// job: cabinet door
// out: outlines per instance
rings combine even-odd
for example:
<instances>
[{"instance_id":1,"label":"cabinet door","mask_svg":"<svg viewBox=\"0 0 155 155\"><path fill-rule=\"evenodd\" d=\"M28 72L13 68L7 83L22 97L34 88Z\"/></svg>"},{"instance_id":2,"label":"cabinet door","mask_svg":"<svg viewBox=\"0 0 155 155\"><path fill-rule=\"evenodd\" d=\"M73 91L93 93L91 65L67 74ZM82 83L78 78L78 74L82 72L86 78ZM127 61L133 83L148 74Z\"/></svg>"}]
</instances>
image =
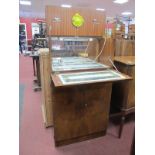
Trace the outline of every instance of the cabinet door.
<instances>
[{"instance_id":1,"label":"cabinet door","mask_svg":"<svg viewBox=\"0 0 155 155\"><path fill-rule=\"evenodd\" d=\"M67 141L81 137L84 137L89 135L106 131L108 120L109 108L111 93L112 83L107 83L109 84L102 84L84 85L78 86L59 89L55 89L53 85L52 89L52 93L54 118L54 134L55 140L56 142Z\"/></svg>"},{"instance_id":2,"label":"cabinet door","mask_svg":"<svg viewBox=\"0 0 155 155\"><path fill-rule=\"evenodd\" d=\"M91 13L93 13L91 17L92 27L92 32L90 32L94 35L92 36L103 36L104 35L105 25L105 16L103 12L100 12L95 10Z\"/></svg>"},{"instance_id":3,"label":"cabinet door","mask_svg":"<svg viewBox=\"0 0 155 155\"><path fill-rule=\"evenodd\" d=\"M89 15L89 11L88 10L80 9L76 9L76 13L79 13L84 19L84 24L80 27L78 28L74 27L75 30L76 28L76 35L79 36L90 36L88 35L89 33L89 27L88 29L89 25L89 17L90 19Z\"/></svg>"},{"instance_id":4,"label":"cabinet door","mask_svg":"<svg viewBox=\"0 0 155 155\"><path fill-rule=\"evenodd\" d=\"M46 21L48 29L48 35L59 36L102 36L104 32L104 24L105 16L103 12L97 12L96 10L88 9L87 10L80 8L63 8L59 7L47 6L46 9L45 14L46 12ZM72 17L76 14L74 13L79 13L84 19L85 20L84 25L78 28L74 27L72 24Z\"/></svg>"},{"instance_id":5,"label":"cabinet door","mask_svg":"<svg viewBox=\"0 0 155 155\"><path fill-rule=\"evenodd\" d=\"M48 24L49 28L49 35L63 35L63 26L65 21L64 20L64 15L61 8L55 7L50 7L48 12L49 14L49 20L48 18L49 22Z\"/></svg>"}]
</instances>

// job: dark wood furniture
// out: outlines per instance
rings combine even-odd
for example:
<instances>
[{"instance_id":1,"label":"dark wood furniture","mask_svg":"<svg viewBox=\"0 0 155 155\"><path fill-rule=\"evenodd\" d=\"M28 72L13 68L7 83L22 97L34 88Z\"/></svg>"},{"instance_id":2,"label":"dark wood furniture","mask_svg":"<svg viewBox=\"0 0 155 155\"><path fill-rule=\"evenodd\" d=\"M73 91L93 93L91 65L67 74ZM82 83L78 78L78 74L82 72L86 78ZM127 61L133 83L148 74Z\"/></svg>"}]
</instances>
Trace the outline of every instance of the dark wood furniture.
<instances>
[{"instance_id":1,"label":"dark wood furniture","mask_svg":"<svg viewBox=\"0 0 155 155\"><path fill-rule=\"evenodd\" d=\"M107 127L109 116L109 111L111 95L112 83L116 80L87 83L67 85L63 85L63 84L57 75L58 73L53 73L52 69L52 75L51 86L52 94L51 96L52 100L51 104L52 104L53 113L54 133L55 145L58 146L88 139L97 137L103 135L105 135ZM49 38L49 45L50 53L52 48L51 49L52 42L51 37L74 36L83 37L81 36L90 37L101 37L104 35L105 23L105 13L90 9L76 8L64 8L52 6L47 6L45 14L47 26L47 34ZM74 27L72 23L72 18L75 13L79 13L85 20L84 25L78 28ZM102 55L97 61L104 63L104 60L101 57L104 57L106 55L106 57L113 56L113 47L109 51L108 47L113 46L113 40L108 40L106 46L106 53L103 51ZM88 57L96 58L99 53L98 52L102 47L103 41L101 38L99 45L96 46L97 50L93 50L90 54L88 51ZM126 76L121 80L129 80L131 77ZM53 57L52 52L51 54L51 58Z\"/></svg>"},{"instance_id":2,"label":"dark wood furniture","mask_svg":"<svg viewBox=\"0 0 155 155\"><path fill-rule=\"evenodd\" d=\"M54 129L54 133L55 145L58 146L71 143L85 140L105 135L108 123L108 117L110 97L111 93L112 83L107 83L109 84L95 84L83 85L68 87L56 88L52 83L52 97L53 105Z\"/></svg>"},{"instance_id":3,"label":"dark wood furniture","mask_svg":"<svg viewBox=\"0 0 155 155\"><path fill-rule=\"evenodd\" d=\"M130 152L130 155L135 155L135 129L134 131L132 141Z\"/></svg>"},{"instance_id":4,"label":"dark wood furniture","mask_svg":"<svg viewBox=\"0 0 155 155\"><path fill-rule=\"evenodd\" d=\"M69 144L75 142L81 141L97 137L105 135L108 123L109 117L109 109L111 96L112 84L115 80L108 81L104 81L87 83L87 82L83 83L67 85L63 85L63 84L57 74L52 74L52 95L53 113L54 129L54 133L55 145L57 146ZM131 78L125 75L125 78L118 80L126 80Z\"/></svg>"},{"instance_id":5,"label":"dark wood furniture","mask_svg":"<svg viewBox=\"0 0 155 155\"><path fill-rule=\"evenodd\" d=\"M120 112L121 118L121 120L119 132L119 139L121 136L125 119L125 116L129 114L134 112L135 110L135 57L133 56L119 56L114 58L114 63L117 68L120 72L130 76L133 78L132 80L125 82L122 81L122 82L115 83L113 84L111 102L111 106L112 108L116 108L122 111Z\"/></svg>"},{"instance_id":6,"label":"dark wood furniture","mask_svg":"<svg viewBox=\"0 0 155 155\"><path fill-rule=\"evenodd\" d=\"M32 57L33 65L33 73L35 77L36 75L36 80L34 80L34 91L36 91L41 90L41 86L40 71L40 67L39 58L39 54L30 54L30 57Z\"/></svg>"}]
</instances>

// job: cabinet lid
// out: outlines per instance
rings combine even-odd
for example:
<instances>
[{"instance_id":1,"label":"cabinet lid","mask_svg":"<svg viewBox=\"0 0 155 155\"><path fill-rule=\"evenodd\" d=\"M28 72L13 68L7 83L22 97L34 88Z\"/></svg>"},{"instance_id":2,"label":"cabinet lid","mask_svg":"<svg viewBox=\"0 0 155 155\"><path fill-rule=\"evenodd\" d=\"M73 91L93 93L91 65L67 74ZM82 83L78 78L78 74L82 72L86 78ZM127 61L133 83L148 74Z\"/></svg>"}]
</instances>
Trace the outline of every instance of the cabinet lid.
<instances>
[{"instance_id":1,"label":"cabinet lid","mask_svg":"<svg viewBox=\"0 0 155 155\"><path fill-rule=\"evenodd\" d=\"M106 69L108 70L98 71L80 72L72 73L68 73L52 74L52 79L54 83L55 87L72 86L86 84L100 83L104 83L111 82L111 83L117 81L128 80L133 79L127 75L121 73L111 69Z\"/></svg>"}]
</instances>

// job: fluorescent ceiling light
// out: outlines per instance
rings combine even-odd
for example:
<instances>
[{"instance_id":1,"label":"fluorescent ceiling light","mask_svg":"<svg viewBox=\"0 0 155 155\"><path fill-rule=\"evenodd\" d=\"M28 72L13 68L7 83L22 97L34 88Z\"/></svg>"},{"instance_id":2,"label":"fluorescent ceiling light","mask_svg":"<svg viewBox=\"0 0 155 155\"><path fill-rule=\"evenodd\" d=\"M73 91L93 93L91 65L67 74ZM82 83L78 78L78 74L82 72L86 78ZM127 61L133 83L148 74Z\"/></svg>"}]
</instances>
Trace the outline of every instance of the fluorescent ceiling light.
<instances>
[{"instance_id":1,"label":"fluorescent ceiling light","mask_svg":"<svg viewBox=\"0 0 155 155\"><path fill-rule=\"evenodd\" d=\"M129 12L122 12L122 15L131 15L133 13Z\"/></svg>"},{"instance_id":2,"label":"fluorescent ceiling light","mask_svg":"<svg viewBox=\"0 0 155 155\"><path fill-rule=\"evenodd\" d=\"M93 38L89 38L89 41L93 41Z\"/></svg>"},{"instance_id":3,"label":"fluorescent ceiling light","mask_svg":"<svg viewBox=\"0 0 155 155\"><path fill-rule=\"evenodd\" d=\"M127 0L115 0L112 2L120 4L127 3L129 1Z\"/></svg>"},{"instance_id":4,"label":"fluorescent ceiling light","mask_svg":"<svg viewBox=\"0 0 155 155\"><path fill-rule=\"evenodd\" d=\"M101 8L96 8L97 11L105 11L105 9Z\"/></svg>"},{"instance_id":5,"label":"fluorescent ceiling light","mask_svg":"<svg viewBox=\"0 0 155 155\"><path fill-rule=\"evenodd\" d=\"M62 4L61 7L71 8L73 6L66 4Z\"/></svg>"},{"instance_id":6,"label":"fluorescent ceiling light","mask_svg":"<svg viewBox=\"0 0 155 155\"><path fill-rule=\"evenodd\" d=\"M23 1L25 0L19 2L21 3L19 4L24 5L31 5L31 1Z\"/></svg>"},{"instance_id":7,"label":"fluorescent ceiling light","mask_svg":"<svg viewBox=\"0 0 155 155\"><path fill-rule=\"evenodd\" d=\"M65 40L63 38L59 38L60 42L61 41Z\"/></svg>"}]
</instances>

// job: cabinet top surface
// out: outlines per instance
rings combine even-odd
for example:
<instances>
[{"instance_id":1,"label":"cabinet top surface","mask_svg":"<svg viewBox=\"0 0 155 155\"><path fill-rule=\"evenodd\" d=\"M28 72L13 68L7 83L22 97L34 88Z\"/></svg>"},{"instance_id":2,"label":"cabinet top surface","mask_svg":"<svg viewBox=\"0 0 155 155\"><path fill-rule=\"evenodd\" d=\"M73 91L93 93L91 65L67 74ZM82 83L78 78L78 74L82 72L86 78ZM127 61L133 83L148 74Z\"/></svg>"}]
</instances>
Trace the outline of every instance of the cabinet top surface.
<instances>
[{"instance_id":1,"label":"cabinet top surface","mask_svg":"<svg viewBox=\"0 0 155 155\"><path fill-rule=\"evenodd\" d=\"M114 56L114 61L117 62L124 63L122 64L129 65L135 65L135 56L116 56L115 58Z\"/></svg>"},{"instance_id":2,"label":"cabinet top surface","mask_svg":"<svg viewBox=\"0 0 155 155\"><path fill-rule=\"evenodd\" d=\"M101 82L103 83L107 82L111 82L123 80L131 79L130 77L126 75L115 71L110 69L106 69L108 70L98 71L81 72L73 73L67 73L55 74L51 75L54 83L55 87L66 86L72 85L72 86L84 84L96 83Z\"/></svg>"}]
</instances>

